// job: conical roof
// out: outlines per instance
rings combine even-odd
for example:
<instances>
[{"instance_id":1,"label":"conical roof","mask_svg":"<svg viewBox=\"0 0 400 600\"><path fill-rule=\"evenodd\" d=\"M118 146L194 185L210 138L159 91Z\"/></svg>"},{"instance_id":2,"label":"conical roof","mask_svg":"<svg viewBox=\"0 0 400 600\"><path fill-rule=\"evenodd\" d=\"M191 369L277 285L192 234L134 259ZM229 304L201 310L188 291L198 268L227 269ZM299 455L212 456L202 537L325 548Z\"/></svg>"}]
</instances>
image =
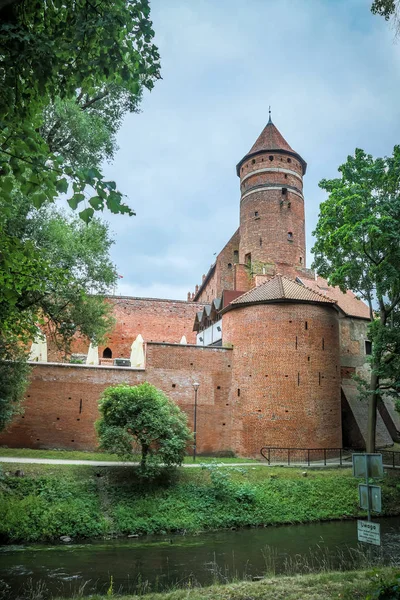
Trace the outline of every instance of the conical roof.
<instances>
[{"instance_id":1,"label":"conical roof","mask_svg":"<svg viewBox=\"0 0 400 600\"><path fill-rule=\"evenodd\" d=\"M311 289L296 281L279 274L268 281L248 291L234 300L225 308L223 312L234 308L252 304L262 303L287 302L304 302L328 304L335 305L336 301Z\"/></svg>"},{"instance_id":2,"label":"conical roof","mask_svg":"<svg viewBox=\"0 0 400 600\"><path fill-rule=\"evenodd\" d=\"M283 150L288 151L294 153L294 151L284 138L277 128L272 122L271 117L267 124L248 153L249 155L255 152L263 151L276 150Z\"/></svg>"},{"instance_id":3,"label":"conical roof","mask_svg":"<svg viewBox=\"0 0 400 600\"><path fill-rule=\"evenodd\" d=\"M237 165L237 175L240 176L240 169L243 163L250 158L260 153L271 151L288 154L298 159L302 165L303 169L303 174L305 174L307 165L306 163L298 153L294 151L271 120L271 115L267 124L250 150Z\"/></svg>"}]
</instances>

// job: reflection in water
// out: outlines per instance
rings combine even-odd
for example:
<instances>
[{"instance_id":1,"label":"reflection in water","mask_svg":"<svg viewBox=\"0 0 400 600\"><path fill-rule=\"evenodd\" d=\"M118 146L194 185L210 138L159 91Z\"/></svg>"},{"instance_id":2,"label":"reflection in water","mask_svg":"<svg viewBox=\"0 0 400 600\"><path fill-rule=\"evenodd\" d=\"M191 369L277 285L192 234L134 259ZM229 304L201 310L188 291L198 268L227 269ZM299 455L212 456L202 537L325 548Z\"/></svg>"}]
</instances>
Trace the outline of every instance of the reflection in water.
<instances>
[{"instance_id":1,"label":"reflection in water","mask_svg":"<svg viewBox=\"0 0 400 600\"><path fill-rule=\"evenodd\" d=\"M356 521L335 522L208 533L195 536L169 536L116 540L64 546L9 546L0 548L0 578L10 584L16 593L31 579L34 586L40 581L44 581L51 594L67 596L84 585L84 593L88 595L94 592L107 592L112 575L115 592L155 591L177 586L200 584L209 584L216 580L220 581L261 576L266 572L306 572L311 569L336 568L352 568L360 559L360 553L357 549ZM389 519L380 519L382 536L382 548L367 547L368 552L377 559L389 561L400 554L400 517Z\"/></svg>"}]
</instances>

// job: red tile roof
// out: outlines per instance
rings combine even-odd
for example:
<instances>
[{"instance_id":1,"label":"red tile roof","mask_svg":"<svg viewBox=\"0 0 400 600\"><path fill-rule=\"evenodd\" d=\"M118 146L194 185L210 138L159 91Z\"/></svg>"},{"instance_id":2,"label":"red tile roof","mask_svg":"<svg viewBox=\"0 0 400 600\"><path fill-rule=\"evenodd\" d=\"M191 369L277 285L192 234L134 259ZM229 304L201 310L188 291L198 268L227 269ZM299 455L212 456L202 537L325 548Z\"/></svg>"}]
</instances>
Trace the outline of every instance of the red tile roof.
<instances>
[{"instance_id":1,"label":"red tile roof","mask_svg":"<svg viewBox=\"0 0 400 600\"><path fill-rule=\"evenodd\" d=\"M332 299L297 282L279 274L268 281L254 288L233 300L226 310L244 305L249 304L279 301L285 301L323 303L335 305L337 300Z\"/></svg>"},{"instance_id":2,"label":"red tile roof","mask_svg":"<svg viewBox=\"0 0 400 600\"><path fill-rule=\"evenodd\" d=\"M302 279L302 275L300 273L299 276L301 278L305 285L328 298L333 299L346 315L361 318L370 319L369 308L362 300L359 300L353 292L349 290L344 293L337 287L330 286L324 278L317 276L317 279Z\"/></svg>"},{"instance_id":3,"label":"red tile roof","mask_svg":"<svg viewBox=\"0 0 400 600\"><path fill-rule=\"evenodd\" d=\"M260 151L265 150L285 150L290 152L294 152L294 151L283 137L272 121L269 121L256 141L248 153L249 154Z\"/></svg>"}]
</instances>

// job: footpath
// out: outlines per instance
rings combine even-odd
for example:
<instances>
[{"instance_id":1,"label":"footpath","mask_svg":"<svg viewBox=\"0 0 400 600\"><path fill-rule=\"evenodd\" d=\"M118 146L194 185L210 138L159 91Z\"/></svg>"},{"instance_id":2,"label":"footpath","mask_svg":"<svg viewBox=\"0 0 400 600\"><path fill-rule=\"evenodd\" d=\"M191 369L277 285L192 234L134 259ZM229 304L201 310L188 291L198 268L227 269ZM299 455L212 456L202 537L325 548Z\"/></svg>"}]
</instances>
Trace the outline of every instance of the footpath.
<instances>
[{"instance_id":1,"label":"footpath","mask_svg":"<svg viewBox=\"0 0 400 600\"><path fill-rule=\"evenodd\" d=\"M4 457L0 456L0 463L35 464L62 465L81 465L99 467L131 467L138 466L140 462L108 461L82 460L56 459L34 458L12 457ZM287 466L287 463L282 462L280 463L276 462L269 464L266 462L254 462L222 463L218 463L218 467L257 467ZM310 467L335 467L340 466L340 462L333 460L328 460L326 466L323 461L311 463ZM186 463L181 466L185 468L200 468L204 466L200 459L198 463ZM306 468L305 463L299 463L293 462L290 466ZM351 466L351 463L341 465L344 467Z\"/></svg>"}]
</instances>

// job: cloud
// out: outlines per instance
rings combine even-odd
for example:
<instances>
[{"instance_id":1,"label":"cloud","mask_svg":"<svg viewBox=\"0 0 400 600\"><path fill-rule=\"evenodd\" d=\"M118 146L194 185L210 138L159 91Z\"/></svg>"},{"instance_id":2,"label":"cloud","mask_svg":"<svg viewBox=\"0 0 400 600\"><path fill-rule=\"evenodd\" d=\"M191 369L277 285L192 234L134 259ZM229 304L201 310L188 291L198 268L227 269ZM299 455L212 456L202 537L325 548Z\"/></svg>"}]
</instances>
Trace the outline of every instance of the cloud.
<instances>
[{"instance_id":1,"label":"cloud","mask_svg":"<svg viewBox=\"0 0 400 600\"><path fill-rule=\"evenodd\" d=\"M193 288L237 227L239 219L239 186L234 167L250 148L268 119L268 104L272 105L273 121L291 145L309 163L305 183L308 265L319 204L325 196L318 186L318 180L336 176L338 167L357 146L375 155L389 154L400 136L398 93L400 89L399 46L393 43L393 32L384 20L370 14L370 0L312 0L282 0L278 2L226 0L201 0L189 3L185 0L151 0L152 16L162 61L162 80L144 97L141 115L128 115L118 136L119 152L113 164L105 166L106 176L116 181L137 213L136 217L107 216L117 241L111 252L119 272L124 275L123 286L133 294L184 299L188 290Z\"/></svg>"}]
</instances>

